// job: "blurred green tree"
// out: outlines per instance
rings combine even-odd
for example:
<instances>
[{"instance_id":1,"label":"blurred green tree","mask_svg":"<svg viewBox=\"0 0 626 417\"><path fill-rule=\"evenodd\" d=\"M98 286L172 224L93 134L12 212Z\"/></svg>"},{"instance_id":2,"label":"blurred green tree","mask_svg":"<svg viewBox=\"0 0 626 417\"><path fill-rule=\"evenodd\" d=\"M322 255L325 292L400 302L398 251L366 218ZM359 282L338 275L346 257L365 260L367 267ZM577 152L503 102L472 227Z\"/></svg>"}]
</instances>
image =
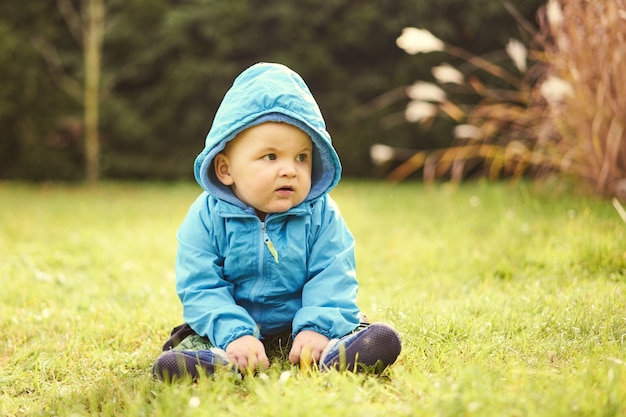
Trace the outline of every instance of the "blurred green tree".
<instances>
[{"instance_id":1,"label":"blurred green tree","mask_svg":"<svg viewBox=\"0 0 626 417\"><path fill-rule=\"evenodd\" d=\"M361 0L303 0L296 2L256 0L105 0L108 27L103 42L100 129L103 177L110 178L166 179L191 177L191 162L200 148L221 99L237 74L247 66L260 61L282 62L302 74L317 98L348 175L372 175L368 149L384 135L387 144L417 148L438 147L450 140L435 128L427 132L393 117L406 104L401 91L415 80L425 78L438 57L414 59L396 47L395 40L404 26L426 26L440 37L479 54L504 45L512 32L518 33L513 19L498 0L441 0L435 3L425 0L404 0L369 2ZM57 179L82 178L82 106L60 91L60 75L50 71L37 45L42 42L55 46L65 75L84 80L83 53L74 41L55 3L48 0L30 0L26 3L3 2L0 6L0 33L4 34L0 57L5 64L0 69L4 82L0 94L0 178ZM372 100L390 91L400 92L400 100L386 107L367 107ZM519 7L521 12L532 19L540 0L529 0ZM82 2L71 0L78 11Z\"/></svg>"}]
</instances>

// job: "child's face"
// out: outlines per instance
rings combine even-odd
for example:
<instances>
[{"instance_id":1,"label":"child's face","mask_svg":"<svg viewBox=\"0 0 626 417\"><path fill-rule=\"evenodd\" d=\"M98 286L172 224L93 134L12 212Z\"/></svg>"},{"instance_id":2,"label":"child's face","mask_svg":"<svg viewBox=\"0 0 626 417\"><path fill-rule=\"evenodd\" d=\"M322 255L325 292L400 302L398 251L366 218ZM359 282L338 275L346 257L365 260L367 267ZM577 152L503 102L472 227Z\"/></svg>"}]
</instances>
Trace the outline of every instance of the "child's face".
<instances>
[{"instance_id":1,"label":"child's face","mask_svg":"<svg viewBox=\"0 0 626 417\"><path fill-rule=\"evenodd\" d=\"M311 188L312 159L313 145L309 136L297 127L284 123L266 122L245 130L228 143L224 151L215 156L214 163L217 177L224 184L230 186L236 196L244 203L255 208L260 218L264 219L267 213L284 212L304 201Z\"/></svg>"}]
</instances>

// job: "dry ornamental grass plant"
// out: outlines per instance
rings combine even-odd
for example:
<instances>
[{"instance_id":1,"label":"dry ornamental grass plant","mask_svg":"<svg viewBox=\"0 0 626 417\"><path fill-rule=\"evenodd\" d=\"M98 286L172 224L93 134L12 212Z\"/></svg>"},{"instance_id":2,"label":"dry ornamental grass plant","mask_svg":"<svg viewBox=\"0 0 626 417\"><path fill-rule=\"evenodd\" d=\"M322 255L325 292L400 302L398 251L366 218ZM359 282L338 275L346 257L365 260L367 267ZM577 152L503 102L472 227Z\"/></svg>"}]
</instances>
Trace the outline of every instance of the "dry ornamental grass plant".
<instances>
[{"instance_id":1,"label":"dry ornamental grass plant","mask_svg":"<svg viewBox=\"0 0 626 417\"><path fill-rule=\"evenodd\" d=\"M622 89L626 84L626 0L608 0L600 2L581 0L551 0L538 11L539 31L526 22L520 22L533 34L533 46L529 53L522 42L511 38L505 50L517 68L515 73L464 50L445 43L424 29L406 28L397 40L398 46L410 54L443 51L468 63L473 72L461 71L446 63L431 69L436 83L417 82L406 90L410 99L405 112L406 120L428 126L434 117L442 115L451 118L458 123L454 131L455 140L449 148L432 151L417 152L388 174L389 179L399 181L423 167L425 180L433 180L449 174L453 181L460 181L467 175L468 167L485 166L489 177L496 178L502 175L517 177L530 173L537 177L556 172L572 175L593 185L598 194L626 198L626 154L625 139L626 103ZM383 145L376 145L371 149L374 162L384 162L394 158L394 150ZM478 103L465 105L453 102L449 95L458 91L478 95ZM516 12L508 2L503 1L509 10ZM489 83L482 79L499 81Z\"/></svg>"},{"instance_id":2,"label":"dry ornamental grass plant","mask_svg":"<svg viewBox=\"0 0 626 417\"><path fill-rule=\"evenodd\" d=\"M565 0L562 9L556 1L548 2L546 19L540 21L542 34L546 37L543 43L549 74L567 82L571 89L564 101L550 106L546 126L553 129L554 135L539 143L541 150L545 153L561 160L561 169L591 182L599 193L606 195L615 195L622 198L626 197L626 133L623 126L626 121L626 101L624 97L626 82L626 0L608 0L601 2L591 2L580 0Z\"/></svg>"}]
</instances>

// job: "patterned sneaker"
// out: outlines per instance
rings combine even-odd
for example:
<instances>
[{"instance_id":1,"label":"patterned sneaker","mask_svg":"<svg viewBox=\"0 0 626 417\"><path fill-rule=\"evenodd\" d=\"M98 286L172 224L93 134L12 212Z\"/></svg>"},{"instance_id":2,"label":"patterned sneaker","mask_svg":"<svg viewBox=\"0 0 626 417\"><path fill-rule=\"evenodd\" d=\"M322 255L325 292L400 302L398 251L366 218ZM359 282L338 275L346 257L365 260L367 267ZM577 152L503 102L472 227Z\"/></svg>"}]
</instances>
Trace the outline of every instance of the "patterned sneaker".
<instances>
[{"instance_id":1,"label":"patterned sneaker","mask_svg":"<svg viewBox=\"0 0 626 417\"><path fill-rule=\"evenodd\" d=\"M332 339L322 354L320 361L321 369L332 369L357 371L364 371L371 370L378 374L395 362L401 351L401 342L398 333L389 325L382 323L373 323L364 329L340 339Z\"/></svg>"},{"instance_id":2,"label":"patterned sneaker","mask_svg":"<svg viewBox=\"0 0 626 417\"><path fill-rule=\"evenodd\" d=\"M200 376L199 369L203 371L206 375L210 375L214 373L216 369L221 368L228 367L229 363L227 355L222 349L212 348L209 350L200 350L196 351L188 350L173 350L167 351L161 354L154 364L152 369L154 378L163 381L168 382L188 376L195 380Z\"/></svg>"}]
</instances>

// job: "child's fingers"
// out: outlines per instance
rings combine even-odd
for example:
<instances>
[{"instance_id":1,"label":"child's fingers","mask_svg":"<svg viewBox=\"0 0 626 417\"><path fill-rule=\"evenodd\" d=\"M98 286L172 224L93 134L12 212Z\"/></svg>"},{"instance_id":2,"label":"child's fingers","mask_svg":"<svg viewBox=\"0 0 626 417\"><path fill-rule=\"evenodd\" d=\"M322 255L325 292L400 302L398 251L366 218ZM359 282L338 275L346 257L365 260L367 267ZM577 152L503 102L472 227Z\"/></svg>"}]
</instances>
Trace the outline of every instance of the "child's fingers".
<instances>
[{"instance_id":1,"label":"child's fingers","mask_svg":"<svg viewBox=\"0 0 626 417\"><path fill-rule=\"evenodd\" d=\"M295 365L300 363L302 344L297 341L295 341L289 354L289 359L290 363Z\"/></svg>"},{"instance_id":2,"label":"child's fingers","mask_svg":"<svg viewBox=\"0 0 626 417\"><path fill-rule=\"evenodd\" d=\"M253 372L257 370L257 369L262 370L268 369L270 364L268 359L266 355L262 352L257 353L252 351L248 354L250 355L245 355L232 358L231 361L240 371Z\"/></svg>"},{"instance_id":3,"label":"child's fingers","mask_svg":"<svg viewBox=\"0 0 626 417\"><path fill-rule=\"evenodd\" d=\"M265 353L266 352L259 352L257 355L257 363L255 367L257 367L262 370L268 369L270 365L269 360Z\"/></svg>"}]
</instances>

